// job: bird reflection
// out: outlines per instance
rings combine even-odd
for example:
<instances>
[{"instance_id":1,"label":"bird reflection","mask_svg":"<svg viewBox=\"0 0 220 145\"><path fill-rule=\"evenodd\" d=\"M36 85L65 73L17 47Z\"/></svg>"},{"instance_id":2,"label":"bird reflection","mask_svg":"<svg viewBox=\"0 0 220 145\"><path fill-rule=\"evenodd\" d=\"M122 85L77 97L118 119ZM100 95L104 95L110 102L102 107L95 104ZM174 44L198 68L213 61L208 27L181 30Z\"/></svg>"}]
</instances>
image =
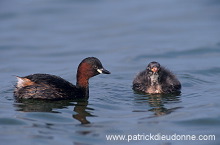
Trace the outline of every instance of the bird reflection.
<instances>
[{"instance_id":1,"label":"bird reflection","mask_svg":"<svg viewBox=\"0 0 220 145\"><path fill-rule=\"evenodd\" d=\"M55 101L35 100L27 99L29 100L16 100L15 104L13 105L16 107L16 111L31 112L44 112L59 113L63 113L58 110L59 109L61 109L66 108L70 106L72 106L74 107L73 111L76 113L73 113L72 117L77 120L82 124L88 124L90 123L87 119L88 116L93 116L92 114L87 111L88 110L93 110L92 108L88 108L87 105L88 105L88 101L86 100L64 100Z\"/></svg>"},{"instance_id":2,"label":"bird reflection","mask_svg":"<svg viewBox=\"0 0 220 145\"><path fill-rule=\"evenodd\" d=\"M78 114L73 115L73 119L74 118L79 121L82 123L80 124L90 124L90 122L85 118L88 116L94 116L91 114L87 111L86 111L88 103L88 101L84 101L82 102L77 102L77 104L74 108L74 111ZM93 110L95 109L89 108L87 109Z\"/></svg>"},{"instance_id":3,"label":"bird reflection","mask_svg":"<svg viewBox=\"0 0 220 145\"><path fill-rule=\"evenodd\" d=\"M153 114L155 115L148 117L148 118L160 116L169 114L173 112L178 109L183 108L181 107L177 107L169 108L169 109L165 107L166 104L182 102L180 100L179 94L151 94L153 95L148 95L136 96L136 103L140 103L143 104L147 103L149 105L150 109L147 110L155 113Z\"/></svg>"}]
</instances>

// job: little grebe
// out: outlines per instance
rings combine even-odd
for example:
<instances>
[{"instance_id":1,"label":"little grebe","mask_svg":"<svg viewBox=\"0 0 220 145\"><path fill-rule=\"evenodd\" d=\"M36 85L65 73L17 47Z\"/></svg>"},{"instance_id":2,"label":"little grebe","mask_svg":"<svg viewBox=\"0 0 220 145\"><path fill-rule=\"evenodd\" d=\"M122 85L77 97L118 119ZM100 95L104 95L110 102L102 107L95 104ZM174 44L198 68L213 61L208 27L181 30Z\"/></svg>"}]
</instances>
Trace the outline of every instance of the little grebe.
<instances>
[{"instance_id":1,"label":"little grebe","mask_svg":"<svg viewBox=\"0 0 220 145\"><path fill-rule=\"evenodd\" d=\"M181 88L181 84L178 80L173 73L163 67L157 62L152 62L148 64L147 69L139 73L136 77L133 82L133 90L140 92L152 94L165 93L165 94L172 93L180 93Z\"/></svg>"},{"instance_id":2,"label":"little grebe","mask_svg":"<svg viewBox=\"0 0 220 145\"><path fill-rule=\"evenodd\" d=\"M102 73L105 74L110 74L110 72L103 68L102 64L101 64L100 60L94 57L90 57L86 58L79 64L77 72L77 79L76 86L58 76L47 74L34 74L23 77L17 77L18 81L14 92L15 97L19 99L23 99L21 98L28 99L30 98L35 99L45 99L54 100L67 99L88 98L89 96L89 79L92 77Z\"/></svg>"}]
</instances>

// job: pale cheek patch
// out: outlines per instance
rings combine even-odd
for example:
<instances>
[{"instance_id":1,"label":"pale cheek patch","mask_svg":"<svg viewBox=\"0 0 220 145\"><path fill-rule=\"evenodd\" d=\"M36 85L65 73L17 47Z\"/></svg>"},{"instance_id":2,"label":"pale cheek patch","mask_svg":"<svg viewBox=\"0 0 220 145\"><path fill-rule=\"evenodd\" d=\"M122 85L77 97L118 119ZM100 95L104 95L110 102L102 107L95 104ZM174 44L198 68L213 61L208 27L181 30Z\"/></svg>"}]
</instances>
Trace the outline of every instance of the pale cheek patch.
<instances>
[{"instance_id":1,"label":"pale cheek patch","mask_svg":"<svg viewBox=\"0 0 220 145\"><path fill-rule=\"evenodd\" d=\"M103 70L102 69L97 69L97 70L101 75Z\"/></svg>"}]
</instances>

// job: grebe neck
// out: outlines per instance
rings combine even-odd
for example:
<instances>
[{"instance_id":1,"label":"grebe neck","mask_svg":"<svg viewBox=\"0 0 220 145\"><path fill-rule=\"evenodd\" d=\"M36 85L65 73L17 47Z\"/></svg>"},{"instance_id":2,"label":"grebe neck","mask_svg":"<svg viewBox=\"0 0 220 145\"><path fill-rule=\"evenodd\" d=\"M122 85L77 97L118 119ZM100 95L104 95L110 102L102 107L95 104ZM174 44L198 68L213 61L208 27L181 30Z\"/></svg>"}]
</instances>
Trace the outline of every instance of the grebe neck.
<instances>
[{"instance_id":1,"label":"grebe neck","mask_svg":"<svg viewBox=\"0 0 220 145\"><path fill-rule=\"evenodd\" d=\"M150 77L151 85L152 86L159 84L159 74L158 73L154 73L149 76Z\"/></svg>"},{"instance_id":2,"label":"grebe neck","mask_svg":"<svg viewBox=\"0 0 220 145\"><path fill-rule=\"evenodd\" d=\"M77 76L76 76L77 78L76 87L80 90L84 97L88 97L89 95L89 80L90 76L89 75L89 71L87 69L88 65L87 67L87 64L83 63L84 64L79 65L77 72Z\"/></svg>"}]
</instances>

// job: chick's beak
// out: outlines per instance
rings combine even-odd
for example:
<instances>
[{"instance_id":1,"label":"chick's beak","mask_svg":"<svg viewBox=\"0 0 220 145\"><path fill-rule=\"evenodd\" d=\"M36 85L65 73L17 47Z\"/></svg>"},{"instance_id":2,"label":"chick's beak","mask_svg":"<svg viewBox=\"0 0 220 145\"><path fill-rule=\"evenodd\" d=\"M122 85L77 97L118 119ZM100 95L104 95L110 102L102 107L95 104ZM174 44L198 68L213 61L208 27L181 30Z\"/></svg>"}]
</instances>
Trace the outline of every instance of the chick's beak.
<instances>
[{"instance_id":1,"label":"chick's beak","mask_svg":"<svg viewBox=\"0 0 220 145\"><path fill-rule=\"evenodd\" d=\"M99 69L96 70L101 74L109 74L111 73L107 70L103 68Z\"/></svg>"},{"instance_id":2,"label":"chick's beak","mask_svg":"<svg viewBox=\"0 0 220 145\"><path fill-rule=\"evenodd\" d=\"M155 73L158 72L159 69L156 67L154 67L150 70Z\"/></svg>"}]
</instances>

